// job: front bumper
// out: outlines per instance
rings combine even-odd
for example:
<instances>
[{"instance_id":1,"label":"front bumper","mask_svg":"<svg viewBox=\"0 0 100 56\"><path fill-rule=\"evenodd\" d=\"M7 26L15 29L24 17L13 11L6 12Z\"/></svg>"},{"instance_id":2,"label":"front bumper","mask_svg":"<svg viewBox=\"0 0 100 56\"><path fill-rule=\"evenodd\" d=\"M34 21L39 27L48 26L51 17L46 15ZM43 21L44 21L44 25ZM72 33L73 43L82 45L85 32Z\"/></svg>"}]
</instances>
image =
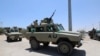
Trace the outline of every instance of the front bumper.
<instances>
[{"instance_id":1,"label":"front bumper","mask_svg":"<svg viewBox=\"0 0 100 56\"><path fill-rule=\"evenodd\" d=\"M80 48L78 47L82 46L82 42L83 44L82 39L79 43L78 41L77 47Z\"/></svg>"}]
</instances>

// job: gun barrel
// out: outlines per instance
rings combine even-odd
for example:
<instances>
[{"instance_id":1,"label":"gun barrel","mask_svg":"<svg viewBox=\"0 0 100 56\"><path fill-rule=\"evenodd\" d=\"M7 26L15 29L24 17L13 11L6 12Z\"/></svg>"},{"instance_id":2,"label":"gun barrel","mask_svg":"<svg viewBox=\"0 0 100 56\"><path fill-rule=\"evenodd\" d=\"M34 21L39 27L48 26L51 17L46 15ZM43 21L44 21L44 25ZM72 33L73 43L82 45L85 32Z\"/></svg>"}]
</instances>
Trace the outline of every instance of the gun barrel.
<instances>
[{"instance_id":1,"label":"gun barrel","mask_svg":"<svg viewBox=\"0 0 100 56\"><path fill-rule=\"evenodd\" d=\"M50 18L52 18L54 15L56 11L56 9L51 16Z\"/></svg>"}]
</instances>

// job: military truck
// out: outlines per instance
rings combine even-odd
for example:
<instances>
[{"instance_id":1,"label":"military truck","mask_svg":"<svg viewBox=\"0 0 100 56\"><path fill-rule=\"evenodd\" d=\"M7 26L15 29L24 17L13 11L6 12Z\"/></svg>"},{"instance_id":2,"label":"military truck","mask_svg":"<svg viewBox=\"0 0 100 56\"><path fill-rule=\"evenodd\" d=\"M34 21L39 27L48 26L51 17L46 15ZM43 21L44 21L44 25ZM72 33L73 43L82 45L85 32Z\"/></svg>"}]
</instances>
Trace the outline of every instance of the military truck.
<instances>
[{"instance_id":1,"label":"military truck","mask_svg":"<svg viewBox=\"0 0 100 56\"><path fill-rule=\"evenodd\" d=\"M100 41L100 30L96 30L94 27L92 30L88 32L88 34L90 37L92 39Z\"/></svg>"},{"instance_id":2,"label":"military truck","mask_svg":"<svg viewBox=\"0 0 100 56\"><path fill-rule=\"evenodd\" d=\"M45 19L40 21L42 22L40 24L36 23L39 22L37 20L33 22L35 23L30 25L27 27L28 32L26 33L26 37L30 38L29 39L29 42L32 49L34 50L38 50L40 46L40 43L43 43L43 46L46 47L48 46L50 42L53 44L54 44L58 45L57 49L59 53L63 54L64 55L70 55L73 50L73 48L77 46L78 47L80 47L82 45L81 40L81 34L77 32L65 31L62 25L63 24L55 24L52 19L52 17L48 18L43 18Z\"/></svg>"},{"instance_id":3,"label":"military truck","mask_svg":"<svg viewBox=\"0 0 100 56\"><path fill-rule=\"evenodd\" d=\"M14 28L7 27L9 28L5 28L5 33L7 37L7 41L9 42L14 41L19 41L17 40L22 41L22 33L20 33L21 29L22 28L12 27Z\"/></svg>"}]
</instances>

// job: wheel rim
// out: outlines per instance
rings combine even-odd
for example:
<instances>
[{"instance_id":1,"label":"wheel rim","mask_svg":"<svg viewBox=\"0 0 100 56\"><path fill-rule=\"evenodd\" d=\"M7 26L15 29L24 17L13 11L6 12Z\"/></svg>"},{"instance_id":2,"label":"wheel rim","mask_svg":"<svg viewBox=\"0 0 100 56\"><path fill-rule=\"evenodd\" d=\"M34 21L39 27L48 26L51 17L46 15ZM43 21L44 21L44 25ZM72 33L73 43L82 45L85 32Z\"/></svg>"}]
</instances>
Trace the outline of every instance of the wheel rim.
<instances>
[{"instance_id":1,"label":"wheel rim","mask_svg":"<svg viewBox=\"0 0 100 56\"><path fill-rule=\"evenodd\" d=\"M63 44L60 46L60 51L63 53L68 53L69 51L69 47L67 45Z\"/></svg>"},{"instance_id":2,"label":"wheel rim","mask_svg":"<svg viewBox=\"0 0 100 56\"><path fill-rule=\"evenodd\" d=\"M31 46L34 50L35 49L38 47L38 43L34 40L31 40Z\"/></svg>"}]
</instances>

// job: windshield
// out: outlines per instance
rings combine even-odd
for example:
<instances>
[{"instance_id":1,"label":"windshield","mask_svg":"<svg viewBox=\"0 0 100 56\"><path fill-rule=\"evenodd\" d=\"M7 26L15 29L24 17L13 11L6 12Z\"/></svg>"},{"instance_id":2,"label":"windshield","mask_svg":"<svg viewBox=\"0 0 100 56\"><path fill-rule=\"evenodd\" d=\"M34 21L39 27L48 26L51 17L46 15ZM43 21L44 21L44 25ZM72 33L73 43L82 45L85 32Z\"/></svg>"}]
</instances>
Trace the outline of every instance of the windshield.
<instances>
[{"instance_id":1,"label":"windshield","mask_svg":"<svg viewBox=\"0 0 100 56\"><path fill-rule=\"evenodd\" d=\"M57 25L57 27L59 31L64 30L63 26L61 25Z\"/></svg>"},{"instance_id":2,"label":"windshield","mask_svg":"<svg viewBox=\"0 0 100 56\"><path fill-rule=\"evenodd\" d=\"M10 32L18 32L18 30L11 29Z\"/></svg>"}]
</instances>

